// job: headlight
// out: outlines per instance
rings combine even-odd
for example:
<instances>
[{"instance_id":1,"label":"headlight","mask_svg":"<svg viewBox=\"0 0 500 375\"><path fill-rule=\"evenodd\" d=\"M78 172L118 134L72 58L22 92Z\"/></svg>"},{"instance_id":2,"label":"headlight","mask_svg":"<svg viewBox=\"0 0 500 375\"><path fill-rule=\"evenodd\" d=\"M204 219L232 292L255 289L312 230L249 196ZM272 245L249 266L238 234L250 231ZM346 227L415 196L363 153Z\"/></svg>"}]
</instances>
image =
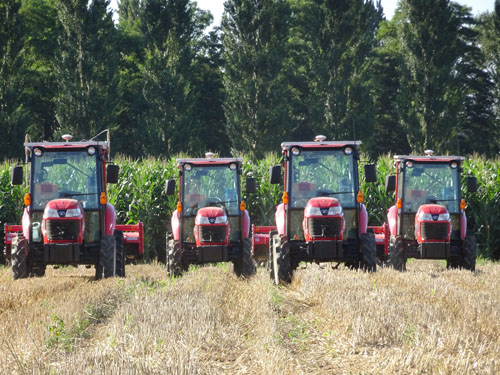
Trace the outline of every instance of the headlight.
<instances>
[{"instance_id":1,"label":"headlight","mask_svg":"<svg viewBox=\"0 0 500 375\"><path fill-rule=\"evenodd\" d=\"M410 160L406 162L406 166L409 168L412 168L414 164L413 165L413 161L410 161Z\"/></svg>"},{"instance_id":2,"label":"headlight","mask_svg":"<svg viewBox=\"0 0 500 375\"><path fill-rule=\"evenodd\" d=\"M195 222L195 224L199 225L200 224L209 224L209 220L208 217L201 216L197 216Z\"/></svg>"},{"instance_id":3,"label":"headlight","mask_svg":"<svg viewBox=\"0 0 500 375\"><path fill-rule=\"evenodd\" d=\"M87 149L88 154L90 155L94 155L96 151L95 147L91 146Z\"/></svg>"},{"instance_id":4,"label":"headlight","mask_svg":"<svg viewBox=\"0 0 500 375\"><path fill-rule=\"evenodd\" d=\"M449 213L443 213L445 214L440 214L438 218L438 220L443 221L448 221L450 218Z\"/></svg>"},{"instance_id":5,"label":"headlight","mask_svg":"<svg viewBox=\"0 0 500 375\"><path fill-rule=\"evenodd\" d=\"M354 150L350 147L346 147L344 150L344 153L347 155L351 155L353 151Z\"/></svg>"},{"instance_id":6,"label":"headlight","mask_svg":"<svg viewBox=\"0 0 500 375\"><path fill-rule=\"evenodd\" d=\"M300 155L300 149L297 147L293 147L292 150L291 149L293 155L296 156Z\"/></svg>"},{"instance_id":7,"label":"headlight","mask_svg":"<svg viewBox=\"0 0 500 375\"><path fill-rule=\"evenodd\" d=\"M321 211L319 207L312 207L310 206L305 209L305 215L310 216L318 216L322 215Z\"/></svg>"},{"instance_id":8,"label":"headlight","mask_svg":"<svg viewBox=\"0 0 500 375\"><path fill-rule=\"evenodd\" d=\"M193 167L189 164L185 164L184 168L186 171L190 171L192 168Z\"/></svg>"},{"instance_id":9,"label":"headlight","mask_svg":"<svg viewBox=\"0 0 500 375\"><path fill-rule=\"evenodd\" d=\"M437 219L434 219L432 214L426 213L421 213L419 216L419 220L422 221L448 221L449 219L449 213L446 213L438 215Z\"/></svg>"},{"instance_id":10,"label":"headlight","mask_svg":"<svg viewBox=\"0 0 500 375\"><path fill-rule=\"evenodd\" d=\"M39 148L35 148L33 152L35 156L40 157L42 154L42 150Z\"/></svg>"},{"instance_id":11,"label":"headlight","mask_svg":"<svg viewBox=\"0 0 500 375\"><path fill-rule=\"evenodd\" d=\"M68 209L66 212L66 217L77 217L81 215L81 211L80 208L75 208L77 209Z\"/></svg>"},{"instance_id":12,"label":"headlight","mask_svg":"<svg viewBox=\"0 0 500 375\"><path fill-rule=\"evenodd\" d=\"M341 215L342 213L342 208L341 206L337 206L335 207L330 207L326 213L323 213L321 208L319 207L310 207L306 208L305 213L305 215L309 216L313 216L334 215Z\"/></svg>"},{"instance_id":13,"label":"headlight","mask_svg":"<svg viewBox=\"0 0 500 375\"><path fill-rule=\"evenodd\" d=\"M232 170L236 170L237 166L235 163L231 163L229 166L230 169Z\"/></svg>"},{"instance_id":14,"label":"headlight","mask_svg":"<svg viewBox=\"0 0 500 375\"><path fill-rule=\"evenodd\" d=\"M199 225L202 224L224 224L227 222L227 218L224 214L224 216L220 216L215 218L210 218L203 216L198 216L195 221L195 224ZM212 219L212 222L209 220Z\"/></svg>"},{"instance_id":15,"label":"headlight","mask_svg":"<svg viewBox=\"0 0 500 375\"><path fill-rule=\"evenodd\" d=\"M215 222L217 224L222 224L227 222L227 218L225 215L223 216L216 217Z\"/></svg>"},{"instance_id":16,"label":"headlight","mask_svg":"<svg viewBox=\"0 0 500 375\"><path fill-rule=\"evenodd\" d=\"M46 207L44 211L44 217L47 218L54 218L54 217L58 218L59 216L58 211L55 209L53 209Z\"/></svg>"},{"instance_id":17,"label":"headlight","mask_svg":"<svg viewBox=\"0 0 500 375\"><path fill-rule=\"evenodd\" d=\"M328 211L328 215L341 215L342 213L342 208L341 206L338 206L334 207L330 207Z\"/></svg>"}]
</instances>

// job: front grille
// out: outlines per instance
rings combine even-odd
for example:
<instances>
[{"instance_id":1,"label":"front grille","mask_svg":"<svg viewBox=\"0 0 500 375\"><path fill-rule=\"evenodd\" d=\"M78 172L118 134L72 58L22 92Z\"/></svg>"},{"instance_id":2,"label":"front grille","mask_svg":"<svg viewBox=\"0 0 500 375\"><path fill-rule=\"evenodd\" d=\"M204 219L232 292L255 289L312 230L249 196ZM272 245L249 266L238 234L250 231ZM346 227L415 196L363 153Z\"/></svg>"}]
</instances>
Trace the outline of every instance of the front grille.
<instances>
[{"instance_id":1,"label":"front grille","mask_svg":"<svg viewBox=\"0 0 500 375\"><path fill-rule=\"evenodd\" d=\"M421 225L421 235L422 239L427 240L446 240L448 235L449 222L422 222Z\"/></svg>"},{"instance_id":2,"label":"front grille","mask_svg":"<svg viewBox=\"0 0 500 375\"><path fill-rule=\"evenodd\" d=\"M200 242L224 242L226 237L226 226L222 225L216 226L199 226L199 236Z\"/></svg>"},{"instance_id":3,"label":"front grille","mask_svg":"<svg viewBox=\"0 0 500 375\"><path fill-rule=\"evenodd\" d=\"M49 240L70 240L75 241L78 239L79 229L79 224L78 220L59 220L46 220L46 230L47 236Z\"/></svg>"},{"instance_id":4,"label":"front grille","mask_svg":"<svg viewBox=\"0 0 500 375\"><path fill-rule=\"evenodd\" d=\"M339 237L341 228L341 218L309 218L308 225L309 233L311 237Z\"/></svg>"}]
</instances>

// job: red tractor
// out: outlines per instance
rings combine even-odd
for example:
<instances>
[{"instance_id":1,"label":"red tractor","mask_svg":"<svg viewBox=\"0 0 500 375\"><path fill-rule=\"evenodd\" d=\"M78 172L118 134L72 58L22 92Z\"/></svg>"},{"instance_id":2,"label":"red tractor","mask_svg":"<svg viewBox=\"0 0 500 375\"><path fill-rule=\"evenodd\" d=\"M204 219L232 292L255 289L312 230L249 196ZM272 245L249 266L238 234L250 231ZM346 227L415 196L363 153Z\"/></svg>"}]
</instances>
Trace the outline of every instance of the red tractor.
<instances>
[{"instance_id":1,"label":"red tractor","mask_svg":"<svg viewBox=\"0 0 500 375\"><path fill-rule=\"evenodd\" d=\"M33 276L44 276L47 265L94 265L96 270L96 278L115 276L125 276L125 258L124 247L130 247L131 257L138 256L143 250L142 223L135 226L116 226L116 216L114 207L107 202L106 183L117 183L119 169L117 165L108 164L110 156L109 132L107 132L107 141L92 141L71 142L72 135L63 135L64 142L30 142L27 135L25 144L26 162L30 166L26 174L26 179L29 189L24 198L25 207L21 226L5 225L6 249L11 250L11 254L6 254L7 258L11 257L13 278L18 279ZM11 169L11 181L13 185L21 185L24 179L22 166L16 166Z\"/></svg>"},{"instance_id":2,"label":"red tractor","mask_svg":"<svg viewBox=\"0 0 500 375\"><path fill-rule=\"evenodd\" d=\"M276 226L266 235L259 227L254 230L254 253L257 258L263 244L269 243L268 249L270 274L276 283L283 282L290 282L294 271L300 262L345 262L348 267L355 268L361 267L368 271L376 271L376 243L374 233L368 229L368 213L363 203L363 195L359 189L358 168L360 141L331 142L325 141L326 137L318 136L314 142L286 142L281 144L284 163L284 187L283 202L278 205L275 214ZM270 168L270 183L276 184L281 182L281 166L275 166ZM366 182L376 182L376 170L373 164L365 165Z\"/></svg>"},{"instance_id":3,"label":"red tractor","mask_svg":"<svg viewBox=\"0 0 500 375\"><path fill-rule=\"evenodd\" d=\"M207 153L207 158L177 159L179 174L179 184L177 209L173 212L171 222L171 233L167 233L167 264L169 275L176 276L188 269L189 264L198 264L233 261L235 275L247 277L253 275L257 270L251 254L250 225L250 218L244 202L241 198L240 178L242 173L242 158L214 158L212 153ZM247 193L255 193L255 179L247 177L246 182ZM168 180L166 188L167 195L175 194L176 180Z\"/></svg>"},{"instance_id":4,"label":"red tractor","mask_svg":"<svg viewBox=\"0 0 500 375\"><path fill-rule=\"evenodd\" d=\"M474 271L476 260L476 237L467 234L467 220L465 214L466 203L461 196L461 168L464 158L452 156L433 156L433 151L427 150L424 156L395 156L396 175L387 176L386 183L386 191L395 193L395 205L388 210L388 227L390 234L389 259L392 266L396 269L402 271L406 269L407 258L434 259L446 259L448 268L463 268ZM477 188L477 181L475 177L467 177L468 192L475 192Z\"/></svg>"}]
</instances>

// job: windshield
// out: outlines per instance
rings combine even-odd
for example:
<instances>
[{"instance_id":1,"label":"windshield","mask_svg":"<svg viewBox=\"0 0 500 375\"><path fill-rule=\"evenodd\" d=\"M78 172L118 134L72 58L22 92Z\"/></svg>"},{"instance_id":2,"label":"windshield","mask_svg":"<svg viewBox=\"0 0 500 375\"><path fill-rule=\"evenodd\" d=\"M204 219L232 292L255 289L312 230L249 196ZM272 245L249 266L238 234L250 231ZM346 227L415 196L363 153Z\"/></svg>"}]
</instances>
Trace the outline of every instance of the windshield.
<instances>
[{"instance_id":1,"label":"windshield","mask_svg":"<svg viewBox=\"0 0 500 375\"><path fill-rule=\"evenodd\" d=\"M348 155L344 154L343 150L310 151L302 150L301 154L293 157L290 180L292 185L289 191L291 207L304 208L310 198L321 196L330 196L338 199L343 207L355 207L355 197L354 161L352 155Z\"/></svg>"},{"instance_id":2,"label":"windshield","mask_svg":"<svg viewBox=\"0 0 500 375\"><path fill-rule=\"evenodd\" d=\"M50 200L60 198L73 198L79 200L85 209L98 209L98 187L96 175L96 155L89 155L86 151L61 152L46 151L40 157L34 156L32 164L33 172L32 200L34 209L43 209Z\"/></svg>"},{"instance_id":3,"label":"windshield","mask_svg":"<svg viewBox=\"0 0 500 375\"><path fill-rule=\"evenodd\" d=\"M404 185L403 208L403 212L416 212L421 204L432 203L436 203L445 206L450 213L459 213L459 177L457 168L451 168L450 164L424 163L414 163L413 167L406 166L405 170Z\"/></svg>"},{"instance_id":4,"label":"windshield","mask_svg":"<svg viewBox=\"0 0 500 375\"><path fill-rule=\"evenodd\" d=\"M199 208L216 205L219 205L226 208L228 215L239 215L239 208L236 169L232 170L226 165L209 167L192 165L192 170L184 170L184 198L183 211L185 215L195 215Z\"/></svg>"}]
</instances>

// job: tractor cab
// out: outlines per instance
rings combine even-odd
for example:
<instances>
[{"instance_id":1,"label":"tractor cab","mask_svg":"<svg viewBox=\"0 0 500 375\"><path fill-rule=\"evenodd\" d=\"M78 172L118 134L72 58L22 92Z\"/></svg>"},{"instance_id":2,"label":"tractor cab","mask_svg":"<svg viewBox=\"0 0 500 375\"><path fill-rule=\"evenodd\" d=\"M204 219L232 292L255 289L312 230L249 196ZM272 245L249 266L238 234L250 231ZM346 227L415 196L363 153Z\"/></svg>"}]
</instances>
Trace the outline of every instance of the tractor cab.
<instances>
[{"instance_id":1,"label":"tractor cab","mask_svg":"<svg viewBox=\"0 0 500 375\"><path fill-rule=\"evenodd\" d=\"M390 232L390 243L389 252L392 265L399 270L405 269L406 259L410 257L429 259L446 259L449 266L461 266L473 270L475 263L475 245L471 248L464 249L464 243L476 240L467 237L467 223L465 212L466 204L461 195L461 168L464 158L451 156L433 156L432 151L428 150L425 156L395 156L396 175L388 176L386 182L386 189L390 192L395 192L395 205L388 210L388 225ZM474 177L468 177L469 192L477 190L477 183Z\"/></svg>"},{"instance_id":2,"label":"tractor cab","mask_svg":"<svg viewBox=\"0 0 500 375\"><path fill-rule=\"evenodd\" d=\"M24 197L25 208L22 219L22 227L20 232L10 236L12 253L12 265L15 279L31 276L43 276L47 264L62 265L67 264L74 265L83 264L96 267L96 277L117 275L124 276L123 233L117 228L115 209L107 200L106 183L117 183L119 167L109 163L110 142L108 132L108 141L94 141L72 142L72 135L63 135L65 142L30 142L28 136L25 144L26 162L29 166L25 177L22 165L12 168L12 184L22 184L25 178L30 190Z\"/></svg>"},{"instance_id":3,"label":"tractor cab","mask_svg":"<svg viewBox=\"0 0 500 375\"><path fill-rule=\"evenodd\" d=\"M206 158L178 159L179 179L178 200L177 209L173 212L171 226L172 232L167 234L167 262L170 275L176 275L187 269L189 264L195 263L200 264L207 263L231 261L235 264L235 272L239 275L249 276L255 272L255 266L251 258L250 229L250 218L244 202L241 198L241 189L242 159L238 158L214 158L210 152ZM175 181L170 179L167 183L167 194L175 194ZM254 192L255 188L255 179L247 178L247 191Z\"/></svg>"},{"instance_id":4,"label":"tractor cab","mask_svg":"<svg viewBox=\"0 0 500 375\"><path fill-rule=\"evenodd\" d=\"M348 266L357 268L361 265L368 270L374 271L376 267L376 246L373 233L367 233L368 216L359 187L358 166L360 141L331 142L325 140L325 136L318 136L314 142L285 142L281 144L284 161L284 185L283 202L277 206L275 215L276 229L270 233L270 258L271 276L277 281L289 281L294 270L300 261L317 262L334 261L345 262ZM281 166L271 167L270 175L271 183L281 183ZM375 165L365 165L366 180L372 182L376 180Z\"/></svg>"}]
</instances>

